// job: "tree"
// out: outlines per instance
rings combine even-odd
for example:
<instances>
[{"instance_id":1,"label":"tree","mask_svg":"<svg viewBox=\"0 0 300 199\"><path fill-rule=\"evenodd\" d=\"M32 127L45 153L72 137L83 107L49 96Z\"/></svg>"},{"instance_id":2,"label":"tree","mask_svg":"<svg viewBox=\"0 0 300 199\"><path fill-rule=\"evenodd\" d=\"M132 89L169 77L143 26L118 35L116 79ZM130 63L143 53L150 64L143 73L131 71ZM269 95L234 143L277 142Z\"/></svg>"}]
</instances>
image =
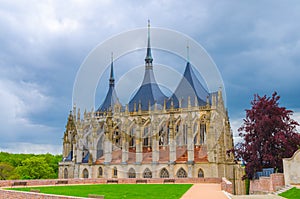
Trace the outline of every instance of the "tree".
<instances>
[{"instance_id":1,"label":"tree","mask_svg":"<svg viewBox=\"0 0 300 199\"><path fill-rule=\"evenodd\" d=\"M291 157L298 148L300 144L300 134L296 132L296 128L299 124L290 117L294 111L288 110L284 107L279 107L278 101L280 98L275 91L271 97L254 95L254 100L251 102L252 108L246 111L246 117L242 126L237 130L241 133L239 135L245 140L242 142L237 144L236 149L239 158L242 158L246 163L246 174L249 179L254 179L256 171L260 171L264 168L274 168L275 171L282 172L283 170L282 158Z\"/></svg>"},{"instance_id":2,"label":"tree","mask_svg":"<svg viewBox=\"0 0 300 199\"><path fill-rule=\"evenodd\" d=\"M19 177L15 172L15 168L11 165L9 163L1 162L0 163L0 180L16 179Z\"/></svg>"},{"instance_id":3,"label":"tree","mask_svg":"<svg viewBox=\"0 0 300 199\"><path fill-rule=\"evenodd\" d=\"M41 179L54 178L55 176L55 174L52 167L49 166L44 157L31 157L22 161L22 165L17 167L16 169L22 179Z\"/></svg>"}]
</instances>

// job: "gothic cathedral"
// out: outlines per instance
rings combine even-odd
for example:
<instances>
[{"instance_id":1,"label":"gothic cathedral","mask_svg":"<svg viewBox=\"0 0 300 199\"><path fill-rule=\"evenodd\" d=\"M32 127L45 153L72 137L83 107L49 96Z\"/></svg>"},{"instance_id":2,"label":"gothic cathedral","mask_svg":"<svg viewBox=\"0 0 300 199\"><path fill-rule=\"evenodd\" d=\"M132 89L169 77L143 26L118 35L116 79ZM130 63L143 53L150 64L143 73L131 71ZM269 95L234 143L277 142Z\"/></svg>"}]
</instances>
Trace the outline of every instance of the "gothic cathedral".
<instances>
[{"instance_id":1,"label":"gothic cathedral","mask_svg":"<svg viewBox=\"0 0 300 199\"><path fill-rule=\"evenodd\" d=\"M167 96L162 92L155 79L153 68L150 41L150 28L148 24L148 41L145 62L145 70L143 82L134 96L124 107L119 101L114 86L113 59L110 68L109 89L103 102L96 111L85 112L82 119L79 111L73 110L69 115L63 139L63 160L59 164L59 178L182 178L225 177L232 180L234 169L234 156L226 152L233 148L233 137L227 112L224 103L221 90L210 93L203 87L194 72L193 67L187 59L184 73L175 90L171 96Z\"/></svg>"}]
</instances>

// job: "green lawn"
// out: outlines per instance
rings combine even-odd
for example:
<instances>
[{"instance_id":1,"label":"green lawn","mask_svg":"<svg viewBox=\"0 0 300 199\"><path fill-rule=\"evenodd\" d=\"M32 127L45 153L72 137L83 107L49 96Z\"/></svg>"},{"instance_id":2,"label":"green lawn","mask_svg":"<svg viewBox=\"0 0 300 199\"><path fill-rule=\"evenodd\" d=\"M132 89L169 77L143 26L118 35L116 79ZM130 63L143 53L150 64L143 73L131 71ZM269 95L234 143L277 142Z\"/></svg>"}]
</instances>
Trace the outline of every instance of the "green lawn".
<instances>
[{"instance_id":1,"label":"green lawn","mask_svg":"<svg viewBox=\"0 0 300 199\"><path fill-rule=\"evenodd\" d=\"M300 197L300 189L298 189L295 187L287 191L280 194L279 195L286 198L291 199L299 199Z\"/></svg>"},{"instance_id":2,"label":"green lawn","mask_svg":"<svg viewBox=\"0 0 300 199\"><path fill-rule=\"evenodd\" d=\"M130 199L139 199L137 198L144 199L144 198L151 199L163 198L166 199L179 199L193 184L98 184L96 185L83 185L59 186L37 187L13 188L9 189L11 190L30 191L30 189L39 189L41 193L47 193L52 194L73 196L86 197L90 194L104 195L106 199L119 199L123 198Z\"/></svg>"}]
</instances>

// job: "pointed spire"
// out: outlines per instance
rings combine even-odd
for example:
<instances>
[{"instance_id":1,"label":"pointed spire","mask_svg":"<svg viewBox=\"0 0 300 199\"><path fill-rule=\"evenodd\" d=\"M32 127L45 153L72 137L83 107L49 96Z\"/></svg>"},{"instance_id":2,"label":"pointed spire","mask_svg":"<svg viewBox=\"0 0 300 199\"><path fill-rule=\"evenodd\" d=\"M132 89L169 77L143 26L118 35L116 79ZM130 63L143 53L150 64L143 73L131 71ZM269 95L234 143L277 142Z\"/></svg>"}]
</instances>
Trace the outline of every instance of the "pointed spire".
<instances>
[{"instance_id":1,"label":"pointed spire","mask_svg":"<svg viewBox=\"0 0 300 199\"><path fill-rule=\"evenodd\" d=\"M114 87L114 80L113 65L113 51L111 54L111 66L110 77L109 82L110 86Z\"/></svg>"},{"instance_id":2,"label":"pointed spire","mask_svg":"<svg viewBox=\"0 0 300 199\"><path fill-rule=\"evenodd\" d=\"M150 20L148 20L148 36L147 51L146 57L145 59L146 69L152 69L152 63L153 59L151 53L150 38Z\"/></svg>"}]
</instances>

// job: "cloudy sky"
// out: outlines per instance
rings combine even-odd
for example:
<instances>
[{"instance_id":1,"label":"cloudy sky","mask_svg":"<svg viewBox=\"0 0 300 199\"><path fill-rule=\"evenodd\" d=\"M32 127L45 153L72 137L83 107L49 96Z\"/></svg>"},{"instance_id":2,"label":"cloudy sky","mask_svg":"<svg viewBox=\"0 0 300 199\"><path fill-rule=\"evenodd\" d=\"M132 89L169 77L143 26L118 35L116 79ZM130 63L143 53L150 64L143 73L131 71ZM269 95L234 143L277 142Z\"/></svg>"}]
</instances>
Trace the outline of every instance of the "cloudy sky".
<instances>
[{"instance_id":1,"label":"cloudy sky","mask_svg":"<svg viewBox=\"0 0 300 199\"><path fill-rule=\"evenodd\" d=\"M198 1L194 0L180 1L163 0L131 1L112 1L108 0L98 1L75 0L71 1L34 1L0 0L0 143L0 151L16 152L55 153L61 153L62 147L62 138L68 114L72 107L72 91L77 72L88 53L100 43L113 36L122 32L146 26L147 20L151 19L152 26L176 30L185 34L194 39L206 49L218 67L224 81L227 97L227 104L233 131L239 127L245 114L245 109L249 108L254 93L271 95L276 90L281 97L280 104L295 112L294 118L300 121L300 80L298 71L300 64L300 1L234 1ZM143 64L143 56L139 64Z\"/></svg>"}]
</instances>

